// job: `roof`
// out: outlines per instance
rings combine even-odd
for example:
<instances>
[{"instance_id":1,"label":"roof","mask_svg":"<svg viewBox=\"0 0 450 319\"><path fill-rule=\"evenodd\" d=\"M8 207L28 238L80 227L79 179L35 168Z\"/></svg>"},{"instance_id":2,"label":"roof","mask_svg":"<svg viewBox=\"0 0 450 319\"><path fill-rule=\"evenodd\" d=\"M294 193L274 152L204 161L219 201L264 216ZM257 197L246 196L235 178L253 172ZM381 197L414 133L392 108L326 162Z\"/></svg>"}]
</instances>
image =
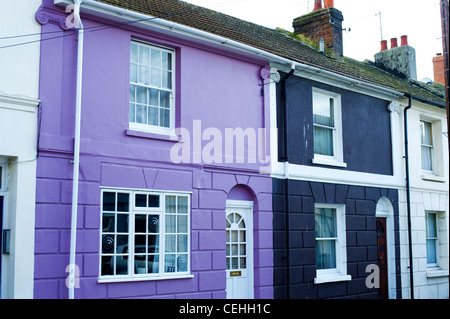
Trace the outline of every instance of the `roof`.
<instances>
[{"instance_id":1,"label":"roof","mask_svg":"<svg viewBox=\"0 0 450 319\"><path fill-rule=\"evenodd\" d=\"M348 57L336 58L325 55L300 41L275 30L246 21L212 10L177 0L95 0L99 2L164 19L239 42L293 61L318 68L363 82L392 89L398 92L409 94L420 99L439 104L445 108L445 94L422 85L418 85L417 81L402 79L376 67L370 63L358 61Z\"/></svg>"}]
</instances>

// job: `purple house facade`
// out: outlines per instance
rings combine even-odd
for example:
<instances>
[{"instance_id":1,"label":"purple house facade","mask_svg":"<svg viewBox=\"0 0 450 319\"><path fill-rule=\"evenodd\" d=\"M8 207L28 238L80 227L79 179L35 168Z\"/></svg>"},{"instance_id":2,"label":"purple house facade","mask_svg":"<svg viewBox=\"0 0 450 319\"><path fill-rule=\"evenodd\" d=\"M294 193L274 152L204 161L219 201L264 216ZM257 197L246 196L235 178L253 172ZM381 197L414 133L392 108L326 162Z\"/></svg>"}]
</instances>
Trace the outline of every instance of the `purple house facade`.
<instances>
[{"instance_id":1,"label":"purple house facade","mask_svg":"<svg viewBox=\"0 0 450 319\"><path fill-rule=\"evenodd\" d=\"M74 132L76 127L77 59L80 37L68 24L71 12L64 9L73 2L44 0L35 17L42 27L39 98L42 102L41 126L37 167L34 285L34 298L68 298L71 288L77 298L273 298L272 179L261 170L269 145L265 128L269 128L269 96L262 91L268 80L268 62L230 48L222 49L201 37L176 28L171 29L158 19L140 20L128 10L119 16L113 6L85 0L81 12L84 36L79 159L78 196L73 205L74 161ZM71 215L76 207L76 247L71 246ZM190 18L188 14L175 7L166 13ZM70 254L75 255L75 265L70 265ZM70 272L74 281L68 282Z\"/></svg>"}]
</instances>

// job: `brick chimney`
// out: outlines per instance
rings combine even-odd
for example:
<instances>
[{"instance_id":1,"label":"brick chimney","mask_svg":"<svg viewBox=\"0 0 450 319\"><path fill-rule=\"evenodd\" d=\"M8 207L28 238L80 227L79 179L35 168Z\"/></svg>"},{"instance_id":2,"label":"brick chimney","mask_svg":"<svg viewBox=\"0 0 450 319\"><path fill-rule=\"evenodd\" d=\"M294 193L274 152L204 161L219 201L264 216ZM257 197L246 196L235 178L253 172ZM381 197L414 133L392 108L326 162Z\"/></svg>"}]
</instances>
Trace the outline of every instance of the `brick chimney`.
<instances>
[{"instance_id":1,"label":"brick chimney","mask_svg":"<svg viewBox=\"0 0 450 319\"><path fill-rule=\"evenodd\" d=\"M445 85L445 59L444 55L440 54L436 54L438 55L432 59L433 63L434 71L434 82L440 83L444 85Z\"/></svg>"},{"instance_id":2,"label":"brick chimney","mask_svg":"<svg viewBox=\"0 0 450 319\"><path fill-rule=\"evenodd\" d=\"M407 36L401 36L401 45L398 46L397 38L391 38L391 48L387 50L387 43L382 40L382 51L375 54L375 64L376 66L402 78L417 80L416 57L415 49L408 45L408 41Z\"/></svg>"},{"instance_id":3,"label":"brick chimney","mask_svg":"<svg viewBox=\"0 0 450 319\"><path fill-rule=\"evenodd\" d=\"M294 33L303 35L317 41L323 38L325 43L326 48L332 49L337 56L343 56L343 42L342 29L343 13L334 7L333 1L326 1L322 7L322 0L315 0L314 10L308 14L298 17L293 20Z\"/></svg>"}]
</instances>

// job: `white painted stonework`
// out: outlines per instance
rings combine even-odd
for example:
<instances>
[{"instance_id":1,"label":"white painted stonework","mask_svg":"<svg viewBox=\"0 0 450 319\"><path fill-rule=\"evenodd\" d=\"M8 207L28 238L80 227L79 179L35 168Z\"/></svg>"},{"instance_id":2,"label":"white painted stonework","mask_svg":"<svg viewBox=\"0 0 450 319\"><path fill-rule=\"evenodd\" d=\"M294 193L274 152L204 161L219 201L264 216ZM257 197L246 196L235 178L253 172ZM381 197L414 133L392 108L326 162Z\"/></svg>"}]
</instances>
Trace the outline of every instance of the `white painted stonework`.
<instances>
[{"instance_id":1,"label":"white painted stonework","mask_svg":"<svg viewBox=\"0 0 450 319\"><path fill-rule=\"evenodd\" d=\"M40 26L33 17L42 2L34 0L22 0L19 5L17 0L2 0L0 4L0 11L2 15L0 34L1 38L30 34L37 34L30 37L18 37L2 40L0 44L0 93L0 166L2 166L2 185L0 191L0 196L4 197L3 229L10 229L11 236L10 243L10 254L2 254L1 279L1 298L33 298L34 260L34 242L36 178L37 120L39 102L38 99L40 42L23 45L20 44L40 39Z\"/></svg>"}]
</instances>

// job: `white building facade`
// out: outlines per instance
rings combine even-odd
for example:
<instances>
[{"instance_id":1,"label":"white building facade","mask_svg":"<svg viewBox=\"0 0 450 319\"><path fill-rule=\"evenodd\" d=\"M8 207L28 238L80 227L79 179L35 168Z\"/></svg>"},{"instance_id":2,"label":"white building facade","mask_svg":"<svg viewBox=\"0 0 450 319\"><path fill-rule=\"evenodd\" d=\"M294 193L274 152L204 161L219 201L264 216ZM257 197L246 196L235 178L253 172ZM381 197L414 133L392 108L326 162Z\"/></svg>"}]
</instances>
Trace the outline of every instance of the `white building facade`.
<instances>
[{"instance_id":1,"label":"white building facade","mask_svg":"<svg viewBox=\"0 0 450 319\"><path fill-rule=\"evenodd\" d=\"M0 271L1 271L0 294L2 299L33 298L34 256L34 234L36 182L36 172L38 117L39 110L38 89L39 83L40 27L34 17L41 1L29 0L20 1L20 5L14 0L0 1L0 10L2 14L0 25L0 89L0 221L2 234L1 257Z\"/></svg>"}]
</instances>

